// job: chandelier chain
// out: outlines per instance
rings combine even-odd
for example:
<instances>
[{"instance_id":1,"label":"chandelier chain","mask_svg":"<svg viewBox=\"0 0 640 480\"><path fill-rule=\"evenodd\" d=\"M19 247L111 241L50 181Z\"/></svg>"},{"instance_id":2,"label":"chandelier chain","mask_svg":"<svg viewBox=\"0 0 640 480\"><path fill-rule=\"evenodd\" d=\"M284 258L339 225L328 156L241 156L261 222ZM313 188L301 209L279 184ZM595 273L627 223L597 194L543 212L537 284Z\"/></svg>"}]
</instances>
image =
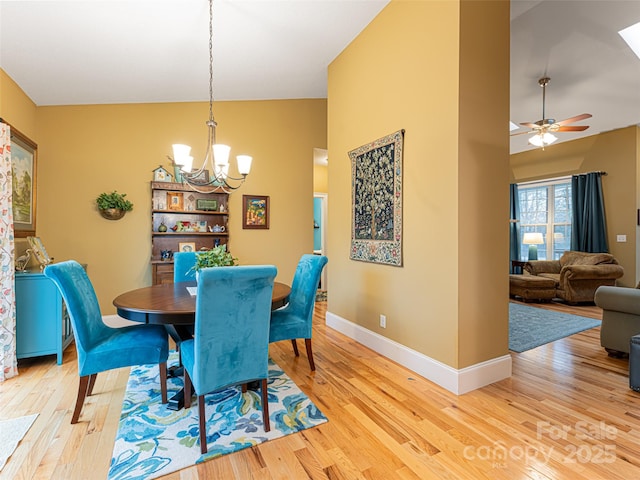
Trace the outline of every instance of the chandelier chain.
<instances>
[{"instance_id":1,"label":"chandelier chain","mask_svg":"<svg viewBox=\"0 0 640 480\"><path fill-rule=\"evenodd\" d=\"M214 121L213 114L213 0L210 0L209 3L209 96L210 100L209 105L209 110L210 120Z\"/></svg>"},{"instance_id":2,"label":"chandelier chain","mask_svg":"<svg viewBox=\"0 0 640 480\"><path fill-rule=\"evenodd\" d=\"M216 144L216 130L217 124L214 118L213 109L214 94L213 81L213 0L209 0L209 118L207 122L208 138L207 147L202 165L199 169L192 170L192 163L193 157L188 156L191 148L187 145L174 145L174 153L177 147L187 147L186 154L181 152L180 162L175 158L168 157L176 169L176 179L180 173L182 183L186 183L194 192L209 193L213 190L230 193L240 187L244 182L251 168L251 157L247 155L238 155L238 167L241 177L235 178L227 175L229 146ZM216 155L214 147L223 147ZM229 181L238 181L238 185L232 186ZM220 162L215 158L218 153L220 157ZM183 165L188 165L187 169L183 169ZM192 159L185 163L183 160ZM242 170L240 166L242 156Z\"/></svg>"}]
</instances>

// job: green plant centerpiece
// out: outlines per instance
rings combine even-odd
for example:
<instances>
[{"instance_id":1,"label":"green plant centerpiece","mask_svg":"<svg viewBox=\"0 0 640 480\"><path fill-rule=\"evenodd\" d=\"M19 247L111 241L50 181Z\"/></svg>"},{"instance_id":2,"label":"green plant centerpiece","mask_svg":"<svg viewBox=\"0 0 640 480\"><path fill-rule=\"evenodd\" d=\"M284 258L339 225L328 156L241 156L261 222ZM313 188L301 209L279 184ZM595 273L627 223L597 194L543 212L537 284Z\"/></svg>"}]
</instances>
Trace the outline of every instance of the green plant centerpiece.
<instances>
[{"instance_id":1,"label":"green plant centerpiece","mask_svg":"<svg viewBox=\"0 0 640 480\"><path fill-rule=\"evenodd\" d=\"M195 271L197 279L200 269L211 267L232 266L238 265L238 259L233 257L230 252L227 252L225 243L214 247L209 250L196 252L195 258L195 263L191 270Z\"/></svg>"},{"instance_id":2,"label":"green plant centerpiece","mask_svg":"<svg viewBox=\"0 0 640 480\"><path fill-rule=\"evenodd\" d=\"M133 203L126 199L126 194L122 194L114 191L110 193L101 193L96 199L96 203L101 214L105 219L116 220L122 218L126 212L133 210Z\"/></svg>"}]
</instances>

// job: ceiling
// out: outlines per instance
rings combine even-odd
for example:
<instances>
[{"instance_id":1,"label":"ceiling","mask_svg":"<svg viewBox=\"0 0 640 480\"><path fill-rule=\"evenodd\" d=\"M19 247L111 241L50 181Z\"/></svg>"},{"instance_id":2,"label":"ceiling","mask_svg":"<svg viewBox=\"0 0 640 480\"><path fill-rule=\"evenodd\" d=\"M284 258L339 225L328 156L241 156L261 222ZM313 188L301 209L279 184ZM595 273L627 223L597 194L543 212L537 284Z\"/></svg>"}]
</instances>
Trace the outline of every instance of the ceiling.
<instances>
[{"instance_id":1,"label":"ceiling","mask_svg":"<svg viewBox=\"0 0 640 480\"><path fill-rule=\"evenodd\" d=\"M547 75L551 80L546 89L546 117L561 120L583 113L590 113L594 117L570 125L590 125L584 132L557 133L558 143L640 123L640 60L616 32L640 21L640 0L625 1L608 0L564 1L556 0L512 1L511 10L510 120L516 123L542 120L542 89L538 84L538 79ZM511 136L511 153L535 149L527 143L529 135Z\"/></svg>"},{"instance_id":2,"label":"ceiling","mask_svg":"<svg viewBox=\"0 0 640 480\"><path fill-rule=\"evenodd\" d=\"M0 0L0 65L38 106L52 105L208 101L208 3L202 0ZM616 32L640 20L640 1L590 0L514 0L511 6L511 94L510 118L514 123L538 121L542 115L542 91L537 80L545 75L551 78L546 94L546 116L560 120L582 113L591 113L594 117L576 124L591 125L585 132L557 133L560 142L640 123L640 61ZM327 97L327 66L387 4L387 0L216 0L214 6L214 99L219 100L243 100ZM528 134L511 137L511 153L532 149L527 143Z\"/></svg>"}]
</instances>

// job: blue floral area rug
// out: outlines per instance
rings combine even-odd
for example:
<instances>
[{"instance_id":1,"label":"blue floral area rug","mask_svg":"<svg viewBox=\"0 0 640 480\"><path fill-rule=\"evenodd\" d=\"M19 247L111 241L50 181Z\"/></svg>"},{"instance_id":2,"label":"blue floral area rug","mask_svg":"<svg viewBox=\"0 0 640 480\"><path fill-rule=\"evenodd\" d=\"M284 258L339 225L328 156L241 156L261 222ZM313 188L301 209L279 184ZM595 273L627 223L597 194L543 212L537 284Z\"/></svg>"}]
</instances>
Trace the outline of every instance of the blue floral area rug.
<instances>
[{"instance_id":1,"label":"blue floral area rug","mask_svg":"<svg viewBox=\"0 0 640 480\"><path fill-rule=\"evenodd\" d=\"M326 418L311 401L279 367L270 360L268 389L271 430L265 434L263 429L261 405L259 392L249 390L243 395L239 387L233 387L206 396L207 435L208 453L201 457L200 450L197 414L198 405L194 396L191 408L173 412L161 404L158 367L153 365L132 367L124 398L118 432L116 437L108 479L150 480L204 461L250 447L327 422ZM168 378L169 398L182 387L182 378ZM176 352L170 352L169 365L176 364L178 360Z\"/></svg>"},{"instance_id":2,"label":"blue floral area rug","mask_svg":"<svg viewBox=\"0 0 640 480\"><path fill-rule=\"evenodd\" d=\"M520 353L554 341L597 326L601 324L599 320L513 303L509 303L509 350Z\"/></svg>"}]
</instances>

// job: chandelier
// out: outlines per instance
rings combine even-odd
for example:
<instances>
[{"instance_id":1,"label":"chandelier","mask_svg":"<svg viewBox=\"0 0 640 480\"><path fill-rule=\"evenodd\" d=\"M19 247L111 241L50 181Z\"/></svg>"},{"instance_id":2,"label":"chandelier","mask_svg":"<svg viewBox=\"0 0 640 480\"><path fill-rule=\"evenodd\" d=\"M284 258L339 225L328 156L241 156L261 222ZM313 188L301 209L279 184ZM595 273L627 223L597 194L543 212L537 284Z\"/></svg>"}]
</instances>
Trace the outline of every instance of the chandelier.
<instances>
[{"instance_id":1,"label":"chandelier","mask_svg":"<svg viewBox=\"0 0 640 480\"><path fill-rule=\"evenodd\" d=\"M209 0L209 118L206 123L208 131L208 139L206 152L202 165L199 169L193 171L193 158L190 154L191 146L180 144L173 144L173 157L168 157L175 167L176 181L188 184L193 190L202 192L212 190L205 187L216 187L228 193L240 187L245 180L251 169L252 157L247 155L237 155L237 168L241 178L236 178L228 176L229 164L229 155L231 148L227 145L216 143L216 129L217 125L213 113L213 0Z\"/></svg>"}]
</instances>

